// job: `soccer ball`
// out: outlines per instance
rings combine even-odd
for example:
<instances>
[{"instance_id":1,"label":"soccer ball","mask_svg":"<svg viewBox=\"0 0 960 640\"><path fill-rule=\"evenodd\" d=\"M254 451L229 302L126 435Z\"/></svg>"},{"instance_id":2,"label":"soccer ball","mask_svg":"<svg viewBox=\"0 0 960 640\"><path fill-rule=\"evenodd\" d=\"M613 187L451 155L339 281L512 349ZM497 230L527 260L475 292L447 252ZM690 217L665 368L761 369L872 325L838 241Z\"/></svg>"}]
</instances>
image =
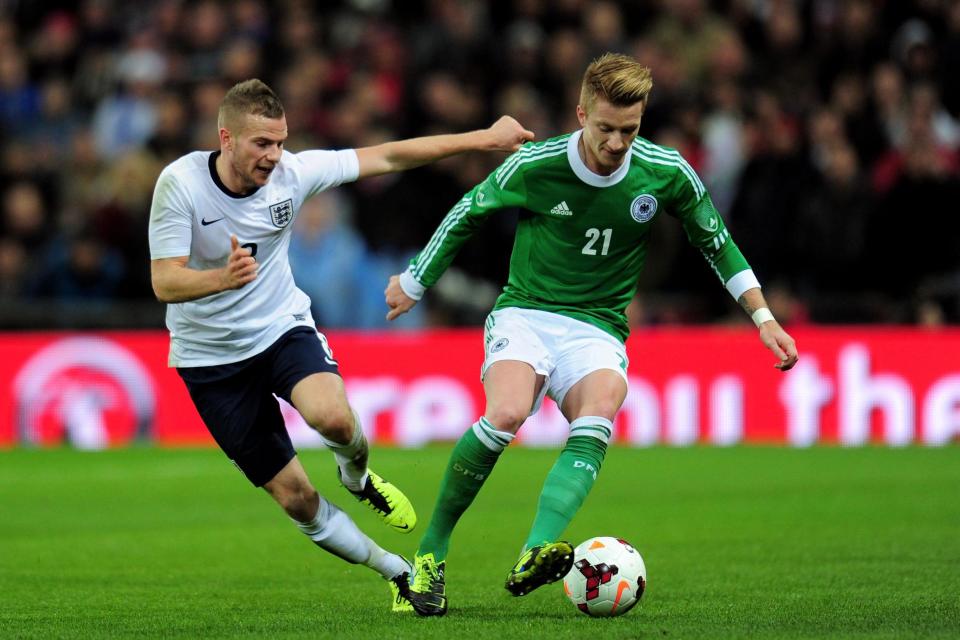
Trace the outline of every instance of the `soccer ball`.
<instances>
[{"instance_id":1,"label":"soccer ball","mask_svg":"<svg viewBox=\"0 0 960 640\"><path fill-rule=\"evenodd\" d=\"M564 592L578 609L588 615L596 617L608 617L623 615L638 603L646 589L646 570L644 562L638 551L623 539L603 536L591 538L578 545L574 552L574 565L563 580Z\"/></svg>"}]
</instances>

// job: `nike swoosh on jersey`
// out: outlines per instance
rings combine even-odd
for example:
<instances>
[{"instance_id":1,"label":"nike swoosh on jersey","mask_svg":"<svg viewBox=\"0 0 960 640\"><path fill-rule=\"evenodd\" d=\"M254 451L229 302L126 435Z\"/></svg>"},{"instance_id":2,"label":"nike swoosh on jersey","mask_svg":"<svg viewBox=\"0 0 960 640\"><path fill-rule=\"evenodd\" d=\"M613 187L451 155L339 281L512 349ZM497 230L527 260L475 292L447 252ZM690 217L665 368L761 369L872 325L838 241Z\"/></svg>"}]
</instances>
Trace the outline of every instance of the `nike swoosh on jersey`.
<instances>
[{"instance_id":1,"label":"nike swoosh on jersey","mask_svg":"<svg viewBox=\"0 0 960 640\"><path fill-rule=\"evenodd\" d=\"M204 226L207 226L216 222L220 221L224 219L223 217L220 218L208 221L202 218L200 223Z\"/></svg>"}]
</instances>

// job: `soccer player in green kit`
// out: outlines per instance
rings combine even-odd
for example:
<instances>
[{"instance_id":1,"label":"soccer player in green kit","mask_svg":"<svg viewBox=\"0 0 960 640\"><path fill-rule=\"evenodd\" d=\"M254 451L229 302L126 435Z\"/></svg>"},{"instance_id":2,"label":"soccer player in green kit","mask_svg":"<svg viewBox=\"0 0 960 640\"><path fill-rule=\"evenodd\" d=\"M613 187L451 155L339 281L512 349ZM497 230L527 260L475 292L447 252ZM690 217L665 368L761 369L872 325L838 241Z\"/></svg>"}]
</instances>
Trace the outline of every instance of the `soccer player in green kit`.
<instances>
[{"instance_id":1,"label":"soccer player in green kit","mask_svg":"<svg viewBox=\"0 0 960 640\"><path fill-rule=\"evenodd\" d=\"M769 312L756 277L730 235L696 174L678 152L637 137L652 84L651 71L628 56L608 53L593 61L585 71L577 113L582 130L545 141L526 144L451 209L429 241L403 274L391 277L385 293L389 320L409 310L442 275L465 240L496 210L517 207L521 209L507 283L485 325L485 355L481 374L487 402L484 414L463 434L451 454L432 517L415 556L410 600L419 615L443 615L447 609L444 569L452 530L527 417L538 410L544 396L549 393L571 425L568 440L543 485L534 521L517 563L508 575L505 588L517 597L563 577L573 564L573 547L560 536L591 490L602 464L615 417L627 393L625 341L629 332L625 310L635 293L646 254L651 225L664 214L679 219L691 243L699 249L727 289L758 325L760 341L777 357L776 367L786 372L798 361L795 343Z\"/></svg>"}]
</instances>

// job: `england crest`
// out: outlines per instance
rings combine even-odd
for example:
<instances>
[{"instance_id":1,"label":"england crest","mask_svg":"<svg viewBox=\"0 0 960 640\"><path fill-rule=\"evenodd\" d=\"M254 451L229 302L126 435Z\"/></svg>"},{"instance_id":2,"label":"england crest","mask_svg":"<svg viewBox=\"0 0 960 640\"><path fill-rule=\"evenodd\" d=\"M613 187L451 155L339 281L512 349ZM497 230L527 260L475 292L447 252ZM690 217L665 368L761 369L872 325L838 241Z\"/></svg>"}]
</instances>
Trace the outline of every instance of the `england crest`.
<instances>
[{"instance_id":1,"label":"england crest","mask_svg":"<svg viewBox=\"0 0 960 640\"><path fill-rule=\"evenodd\" d=\"M649 194L641 194L632 201L630 208L631 217L639 223L645 223L652 219L656 213L658 208L658 202L656 198Z\"/></svg>"},{"instance_id":2,"label":"england crest","mask_svg":"<svg viewBox=\"0 0 960 640\"><path fill-rule=\"evenodd\" d=\"M293 216L292 198L284 201L270 205L269 209L270 211L272 223L278 228L282 228L288 225Z\"/></svg>"}]
</instances>

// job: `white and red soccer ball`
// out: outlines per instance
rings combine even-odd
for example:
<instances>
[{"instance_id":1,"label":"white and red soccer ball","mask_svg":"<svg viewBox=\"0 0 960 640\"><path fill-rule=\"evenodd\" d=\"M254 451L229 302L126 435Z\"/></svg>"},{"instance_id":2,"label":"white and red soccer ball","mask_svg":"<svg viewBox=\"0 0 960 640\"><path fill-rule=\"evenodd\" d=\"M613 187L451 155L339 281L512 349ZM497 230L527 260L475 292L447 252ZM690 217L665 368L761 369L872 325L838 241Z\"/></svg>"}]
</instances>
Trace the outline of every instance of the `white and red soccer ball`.
<instances>
[{"instance_id":1,"label":"white and red soccer ball","mask_svg":"<svg viewBox=\"0 0 960 640\"><path fill-rule=\"evenodd\" d=\"M609 617L623 615L638 603L646 589L646 570L644 562L638 551L624 539L602 536L588 539L575 548L573 567L563 580L563 591L580 611L593 617Z\"/></svg>"}]
</instances>

